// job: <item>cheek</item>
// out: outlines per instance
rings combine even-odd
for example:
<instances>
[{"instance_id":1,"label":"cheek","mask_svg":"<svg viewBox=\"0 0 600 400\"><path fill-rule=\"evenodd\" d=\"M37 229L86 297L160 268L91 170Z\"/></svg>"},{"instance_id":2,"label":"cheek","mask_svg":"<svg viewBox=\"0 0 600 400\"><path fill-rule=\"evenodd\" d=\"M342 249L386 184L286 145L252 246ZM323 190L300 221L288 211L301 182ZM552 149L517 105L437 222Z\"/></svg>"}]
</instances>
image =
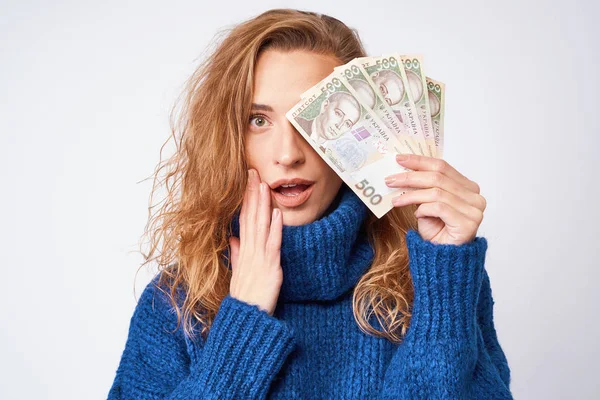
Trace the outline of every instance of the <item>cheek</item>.
<instances>
[{"instance_id":1,"label":"cheek","mask_svg":"<svg viewBox=\"0 0 600 400\"><path fill-rule=\"evenodd\" d=\"M255 158L255 152L254 147L251 141L250 140L246 140L244 152L246 160L249 165L249 167L252 165Z\"/></svg>"},{"instance_id":2,"label":"cheek","mask_svg":"<svg viewBox=\"0 0 600 400\"><path fill-rule=\"evenodd\" d=\"M338 183L342 181L342 179L327 165L324 161L323 163L325 164L323 168L325 168L327 180L332 183Z\"/></svg>"},{"instance_id":3,"label":"cheek","mask_svg":"<svg viewBox=\"0 0 600 400\"><path fill-rule=\"evenodd\" d=\"M331 167L313 150L311 153L311 159L309 160L314 170L319 171L320 180L327 183L327 186L334 186L343 180L331 169Z\"/></svg>"},{"instance_id":4,"label":"cheek","mask_svg":"<svg viewBox=\"0 0 600 400\"><path fill-rule=\"evenodd\" d=\"M260 164L260 160L265 158L265 149L269 149L268 136L266 135L247 135L245 139L245 152L246 160L251 164Z\"/></svg>"}]
</instances>

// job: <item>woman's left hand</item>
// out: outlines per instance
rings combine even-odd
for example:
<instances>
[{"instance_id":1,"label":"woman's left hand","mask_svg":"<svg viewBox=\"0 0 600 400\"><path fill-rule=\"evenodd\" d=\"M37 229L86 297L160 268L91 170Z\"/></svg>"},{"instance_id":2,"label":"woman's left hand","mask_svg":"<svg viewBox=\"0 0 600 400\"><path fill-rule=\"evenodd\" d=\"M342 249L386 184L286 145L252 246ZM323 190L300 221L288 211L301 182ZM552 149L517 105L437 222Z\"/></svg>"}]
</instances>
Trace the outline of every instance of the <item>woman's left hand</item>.
<instances>
[{"instance_id":1,"label":"woman's left hand","mask_svg":"<svg viewBox=\"0 0 600 400\"><path fill-rule=\"evenodd\" d=\"M392 201L395 207L404 206L410 204L420 204L415 213L418 220L418 231L423 239L440 244L454 244L458 245L472 241L476 236L478 228L482 221L484 211L486 207L486 200L480 193L479 185L465 177L443 159L412 154L401 154L408 157L405 161L397 160L400 165L413 171L390 175L386 179L386 184L390 187L411 187L418 188L396 197Z\"/></svg>"}]
</instances>

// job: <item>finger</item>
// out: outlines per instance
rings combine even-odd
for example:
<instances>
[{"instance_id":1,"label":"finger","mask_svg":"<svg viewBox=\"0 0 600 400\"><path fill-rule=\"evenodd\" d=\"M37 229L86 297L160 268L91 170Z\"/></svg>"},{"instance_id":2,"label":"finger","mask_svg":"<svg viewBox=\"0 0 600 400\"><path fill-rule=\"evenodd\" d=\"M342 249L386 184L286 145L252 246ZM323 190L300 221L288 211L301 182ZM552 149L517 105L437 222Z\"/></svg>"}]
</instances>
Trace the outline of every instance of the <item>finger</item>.
<instances>
[{"instance_id":1,"label":"finger","mask_svg":"<svg viewBox=\"0 0 600 400\"><path fill-rule=\"evenodd\" d=\"M442 159L414 154L403 154L408 158L404 161L399 161L398 163L403 166L413 170L424 171L433 171L441 173L454 180L459 184L467 188L474 193L479 193L480 189L478 185L464 176L446 161Z\"/></svg>"},{"instance_id":2,"label":"finger","mask_svg":"<svg viewBox=\"0 0 600 400\"><path fill-rule=\"evenodd\" d=\"M436 217L441 219L445 223L447 227L454 228L464 227L466 225L475 225L475 222L467 218L457 210L447 204L440 202L432 202L430 203L423 203L416 209L415 215L417 218L426 217Z\"/></svg>"},{"instance_id":3,"label":"finger","mask_svg":"<svg viewBox=\"0 0 600 400\"><path fill-rule=\"evenodd\" d=\"M246 223L248 211L249 203L250 192L251 180L252 173L251 169L248 169L248 173L245 191L239 217L240 234L239 237L242 244L245 243L246 233L246 229L247 223Z\"/></svg>"},{"instance_id":4,"label":"finger","mask_svg":"<svg viewBox=\"0 0 600 400\"><path fill-rule=\"evenodd\" d=\"M259 196L258 190L260 181L258 177L258 173L255 169L251 169L248 185L248 194L246 222L245 235L246 233L245 243L242 242L243 247L248 246L253 249L256 248L256 236L255 231L256 227L257 211Z\"/></svg>"},{"instance_id":5,"label":"finger","mask_svg":"<svg viewBox=\"0 0 600 400\"><path fill-rule=\"evenodd\" d=\"M261 182L259 186L259 200L257 212L256 240L256 244L264 251L270 227L271 214L270 196L270 190L265 182Z\"/></svg>"},{"instance_id":6,"label":"finger","mask_svg":"<svg viewBox=\"0 0 600 400\"><path fill-rule=\"evenodd\" d=\"M439 188L433 187L435 188L421 189L408 192L392 199L392 204L396 207L404 206L410 204L421 204L426 203L441 202L446 204L453 208L462 214L467 218L479 224L480 224L483 218L483 211L467 203L461 198L451 193Z\"/></svg>"},{"instance_id":7,"label":"finger","mask_svg":"<svg viewBox=\"0 0 600 400\"><path fill-rule=\"evenodd\" d=\"M232 273L232 275L236 274L237 268L237 264L239 255L240 239L236 237L232 236L229 240L230 246L230 261Z\"/></svg>"},{"instance_id":8,"label":"finger","mask_svg":"<svg viewBox=\"0 0 600 400\"><path fill-rule=\"evenodd\" d=\"M385 181L389 187L405 188L403 187L426 188L437 187L457 196L472 206L483 210L485 207L485 200L482 196L457 183L456 181L437 171L414 171L396 174L394 181Z\"/></svg>"},{"instance_id":9,"label":"finger","mask_svg":"<svg viewBox=\"0 0 600 400\"><path fill-rule=\"evenodd\" d=\"M267 257L276 264L279 264L280 260L280 253L282 237L282 232L283 220L281 210L274 208L272 212L272 216L269 235L266 246Z\"/></svg>"}]
</instances>

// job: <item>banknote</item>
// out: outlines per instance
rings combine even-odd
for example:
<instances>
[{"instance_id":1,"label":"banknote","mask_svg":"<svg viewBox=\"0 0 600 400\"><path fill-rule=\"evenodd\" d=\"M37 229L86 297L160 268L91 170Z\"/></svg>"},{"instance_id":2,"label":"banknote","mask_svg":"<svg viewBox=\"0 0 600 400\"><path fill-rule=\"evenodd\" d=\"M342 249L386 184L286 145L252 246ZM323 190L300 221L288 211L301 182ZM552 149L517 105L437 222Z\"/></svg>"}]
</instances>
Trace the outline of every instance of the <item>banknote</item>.
<instances>
[{"instance_id":1,"label":"banknote","mask_svg":"<svg viewBox=\"0 0 600 400\"><path fill-rule=\"evenodd\" d=\"M406 74L408 80L410 92L418 113L419 119L423 130L423 134L427 143L430 157L436 157L435 146L435 141L433 135L433 131L427 91L426 77L423 70L423 57L420 55L402 55L392 54L401 58Z\"/></svg>"},{"instance_id":2,"label":"banknote","mask_svg":"<svg viewBox=\"0 0 600 400\"><path fill-rule=\"evenodd\" d=\"M381 92L366 72L358 59L355 59L344 65L334 68L334 70L342 74L344 79L349 83L357 94L360 101L367 106L372 109L383 122L395 135L398 140L401 141L412 154L421 154L407 127L402 120L402 115L398 112L393 110L386 100Z\"/></svg>"},{"instance_id":3,"label":"banknote","mask_svg":"<svg viewBox=\"0 0 600 400\"><path fill-rule=\"evenodd\" d=\"M386 57L363 57L355 59L361 63L372 85L381 93L385 100L394 111L399 119L403 122L411 134L419 149L419 154L428 155L426 139L423 132L415 104L408 89L409 83L402 62L399 57L393 55Z\"/></svg>"},{"instance_id":4,"label":"banknote","mask_svg":"<svg viewBox=\"0 0 600 400\"><path fill-rule=\"evenodd\" d=\"M444 143L445 84L424 75L422 56L390 53L384 56L356 58L345 64L337 67L326 77L301 94L299 102L286 113L287 118L320 156L361 199L379 219L393 208L390 200L416 188L389 188L384 181L386 176L411 170L401 166L394 160L397 153L413 153L442 158Z\"/></svg>"},{"instance_id":5,"label":"banknote","mask_svg":"<svg viewBox=\"0 0 600 400\"><path fill-rule=\"evenodd\" d=\"M436 149L436 154L437 158L443 158L444 136L444 122L445 84L428 77L426 77L428 92L429 107L430 107L433 130Z\"/></svg>"},{"instance_id":6,"label":"banknote","mask_svg":"<svg viewBox=\"0 0 600 400\"><path fill-rule=\"evenodd\" d=\"M410 148L401 141L399 141L377 114L368 104L361 101L361 97L349 83L345 78L344 74L334 69L328 76L312 87L300 95L301 101L314 95L314 90L319 87L326 88L330 88L334 83L342 88L342 90L349 93L359 105L360 109L364 111L367 118L371 123L376 131L373 135L378 135L381 139L385 141L387 147L401 154L410 153ZM339 110L333 110L335 112L347 115Z\"/></svg>"},{"instance_id":7,"label":"banknote","mask_svg":"<svg viewBox=\"0 0 600 400\"><path fill-rule=\"evenodd\" d=\"M396 162L395 157L398 152L405 152L403 146L389 130L373 110L361 103L355 90L340 74L334 71L326 78L302 94L299 102L286 113L287 118L320 156L356 194L379 219L393 208L392 199L415 188L390 188L385 183L385 177L392 174L410 171Z\"/></svg>"}]
</instances>

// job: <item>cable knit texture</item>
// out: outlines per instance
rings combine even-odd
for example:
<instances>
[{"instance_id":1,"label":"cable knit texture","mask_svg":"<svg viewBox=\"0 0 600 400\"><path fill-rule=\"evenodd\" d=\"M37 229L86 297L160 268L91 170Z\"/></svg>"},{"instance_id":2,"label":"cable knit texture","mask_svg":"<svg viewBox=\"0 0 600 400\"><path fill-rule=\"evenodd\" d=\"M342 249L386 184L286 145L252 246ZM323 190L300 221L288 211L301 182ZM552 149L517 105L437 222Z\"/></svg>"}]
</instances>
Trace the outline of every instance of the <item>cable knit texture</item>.
<instances>
[{"instance_id":1,"label":"cable knit texture","mask_svg":"<svg viewBox=\"0 0 600 400\"><path fill-rule=\"evenodd\" d=\"M482 236L462 245L435 244L422 239L418 231L410 230L406 236L415 293L411 325L399 346L385 339L365 334L356 324L352 310L352 292L359 279L369 269L374 254L362 225L369 210L345 184L320 220L301 226L283 226L281 256L284 279L276 310L272 316L257 306L228 296L222 301L207 338L192 340L184 335L181 327L175 331L177 318L165 295L156 288L158 275L145 287L131 318L128 337L107 399L487 399L511 399L509 366L496 334L493 319L493 301L489 277L484 267L487 242ZM239 237L239 213L231 220L232 234ZM374 316L371 325L382 329Z\"/></svg>"}]
</instances>

